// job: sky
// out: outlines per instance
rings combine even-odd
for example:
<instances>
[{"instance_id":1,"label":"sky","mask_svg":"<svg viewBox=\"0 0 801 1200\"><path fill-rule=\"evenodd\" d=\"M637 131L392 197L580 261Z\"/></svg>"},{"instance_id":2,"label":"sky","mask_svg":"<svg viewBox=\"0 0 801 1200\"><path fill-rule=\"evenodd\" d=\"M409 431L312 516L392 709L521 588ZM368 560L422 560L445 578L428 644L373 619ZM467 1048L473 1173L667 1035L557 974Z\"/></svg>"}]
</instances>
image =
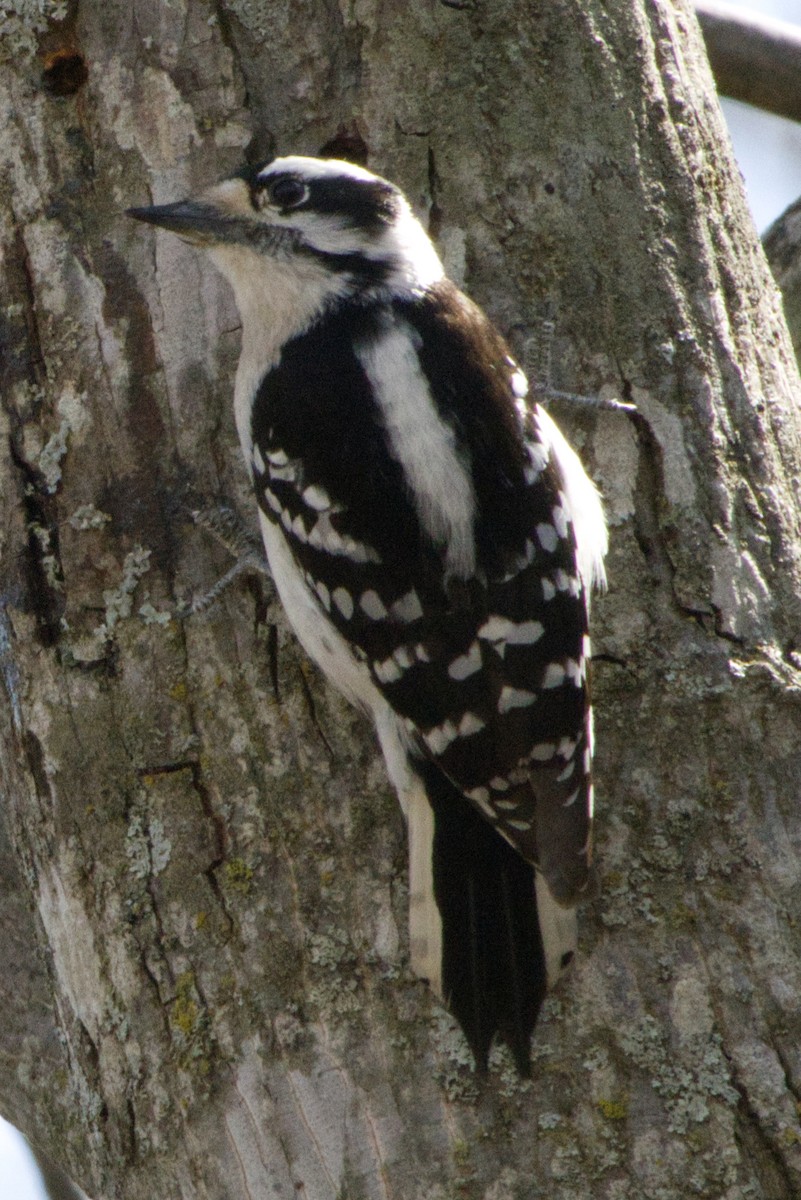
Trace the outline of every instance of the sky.
<instances>
[{"instance_id":1,"label":"sky","mask_svg":"<svg viewBox=\"0 0 801 1200\"><path fill-rule=\"evenodd\" d=\"M33 1165L25 1140L11 1125L0 1119L0 1200L43 1200L43 1192L38 1183L38 1173Z\"/></svg>"},{"instance_id":2,"label":"sky","mask_svg":"<svg viewBox=\"0 0 801 1200\"><path fill-rule=\"evenodd\" d=\"M801 124L760 112L740 102L723 99L722 104L740 167L745 179L749 200L757 228L761 232L793 201L801 195ZM45 1200L25 1141L12 1127L0 1118L0 1200ZM801 0L729 0L740 7L749 8L762 14L801 24Z\"/></svg>"}]
</instances>

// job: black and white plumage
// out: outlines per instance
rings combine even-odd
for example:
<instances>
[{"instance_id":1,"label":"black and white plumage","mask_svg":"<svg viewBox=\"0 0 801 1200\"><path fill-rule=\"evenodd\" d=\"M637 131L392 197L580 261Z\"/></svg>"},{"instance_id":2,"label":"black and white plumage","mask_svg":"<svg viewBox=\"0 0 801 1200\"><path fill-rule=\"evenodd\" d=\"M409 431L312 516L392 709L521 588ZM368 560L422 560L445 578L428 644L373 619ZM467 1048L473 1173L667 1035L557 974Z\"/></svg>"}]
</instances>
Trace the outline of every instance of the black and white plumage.
<instances>
[{"instance_id":1,"label":"black and white plumage","mask_svg":"<svg viewBox=\"0 0 801 1200\"><path fill-rule=\"evenodd\" d=\"M337 688L371 715L408 824L410 849L410 937L412 965L455 1012L482 1067L496 1032L510 1046L521 1071L528 1071L530 1035L546 990L574 954L576 904L588 882L592 808L588 614L590 588L602 580L607 531L596 490L549 415L526 404L526 380L488 319L445 277L437 254L401 192L387 181L345 162L289 156L238 174L192 200L131 212L205 247L233 287L242 320L242 350L235 390L236 424L255 487L269 565L288 617L306 650Z\"/></svg>"}]
</instances>

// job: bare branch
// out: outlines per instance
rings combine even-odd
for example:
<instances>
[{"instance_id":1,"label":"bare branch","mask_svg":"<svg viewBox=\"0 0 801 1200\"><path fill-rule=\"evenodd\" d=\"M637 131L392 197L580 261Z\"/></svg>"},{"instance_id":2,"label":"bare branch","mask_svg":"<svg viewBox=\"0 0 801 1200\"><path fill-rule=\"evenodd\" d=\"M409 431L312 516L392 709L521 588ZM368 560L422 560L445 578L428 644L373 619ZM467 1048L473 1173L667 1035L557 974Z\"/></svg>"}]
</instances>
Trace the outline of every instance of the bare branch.
<instances>
[{"instance_id":1,"label":"bare branch","mask_svg":"<svg viewBox=\"0 0 801 1200\"><path fill-rule=\"evenodd\" d=\"M719 93L793 120L801 121L801 26L769 18L752 11L739 8L725 0L699 0L696 8Z\"/></svg>"}]
</instances>

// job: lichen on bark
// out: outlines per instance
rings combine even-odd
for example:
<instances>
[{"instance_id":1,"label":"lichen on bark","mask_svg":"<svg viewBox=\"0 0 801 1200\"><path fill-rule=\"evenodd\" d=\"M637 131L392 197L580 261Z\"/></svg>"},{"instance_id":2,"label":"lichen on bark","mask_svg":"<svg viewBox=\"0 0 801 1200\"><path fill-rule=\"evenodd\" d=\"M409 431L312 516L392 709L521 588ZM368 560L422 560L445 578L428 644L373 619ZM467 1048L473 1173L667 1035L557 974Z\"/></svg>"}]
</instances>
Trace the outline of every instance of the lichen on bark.
<instances>
[{"instance_id":1,"label":"lichen on bark","mask_svg":"<svg viewBox=\"0 0 801 1200\"><path fill-rule=\"evenodd\" d=\"M0 234L5 266L0 463L0 757L5 835L0 920L3 953L0 1106L94 1197L230 1197L570 1198L785 1197L801 1193L799 906L799 383L777 296L748 216L690 7L665 0L476 5L355 3L130 5L77 3L42 35L40 53L80 52L89 74L70 95L55 95L42 83L42 57L17 55L0 77ZM594 607L599 803L597 858L600 892L582 914L581 952L573 976L548 1002L534 1042L535 1080L521 1084L500 1051L480 1086L455 1025L408 970L404 830L370 731L305 663L265 582L244 578L207 614L180 619L180 603L228 569L225 552L191 514L223 500L254 520L229 408L239 326L227 288L191 249L125 221L126 206L174 199L233 170L244 153L317 152L329 144L357 146L405 188L469 292L486 307L520 354L555 320L555 385L636 402L635 415L553 407L605 491L611 521L610 590Z\"/></svg>"}]
</instances>

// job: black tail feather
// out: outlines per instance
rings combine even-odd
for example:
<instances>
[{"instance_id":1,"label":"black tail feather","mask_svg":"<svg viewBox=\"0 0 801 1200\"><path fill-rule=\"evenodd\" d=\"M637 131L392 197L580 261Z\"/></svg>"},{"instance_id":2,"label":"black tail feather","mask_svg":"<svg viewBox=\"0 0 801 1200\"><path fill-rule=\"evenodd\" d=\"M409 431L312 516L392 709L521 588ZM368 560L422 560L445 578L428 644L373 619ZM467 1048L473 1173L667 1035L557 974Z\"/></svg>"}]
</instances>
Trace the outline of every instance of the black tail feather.
<instances>
[{"instance_id":1,"label":"black tail feather","mask_svg":"<svg viewBox=\"0 0 801 1200\"><path fill-rule=\"evenodd\" d=\"M421 771L435 818L433 857L434 894L443 924L442 977L443 996L464 1031L480 1071L485 1071L491 1042L496 1032L509 1047L520 1074L530 1075L530 1039L546 989L546 969L536 905L534 869L520 857L432 763L424 765Z\"/></svg>"}]
</instances>

